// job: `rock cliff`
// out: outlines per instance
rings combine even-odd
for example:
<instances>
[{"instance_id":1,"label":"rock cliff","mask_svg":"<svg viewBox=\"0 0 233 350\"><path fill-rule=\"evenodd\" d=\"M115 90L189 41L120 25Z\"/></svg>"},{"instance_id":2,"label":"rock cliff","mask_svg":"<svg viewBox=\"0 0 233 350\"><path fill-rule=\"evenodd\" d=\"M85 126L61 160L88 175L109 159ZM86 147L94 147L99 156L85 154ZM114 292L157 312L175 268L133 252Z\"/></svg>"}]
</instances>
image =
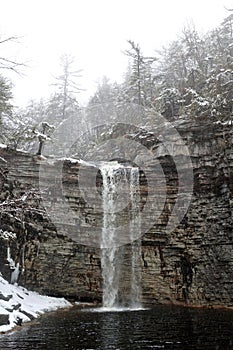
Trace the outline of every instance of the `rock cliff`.
<instances>
[{"instance_id":1,"label":"rock cliff","mask_svg":"<svg viewBox=\"0 0 233 350\"><path fill-rule=\"evenodd\" d=\"M110 147L117 150L112 159L129 160L129 153L135 153L130 159L135 164L142 163L140 159L140 146L147 148L151 158L140 167L140 178L142 209L149 200L150 206L145 215L145 220L149 223L148 228L141 238L142 249L141 262L143 301L150 303L183 303L188 304L233 306L233 300L233 217L233 126L218 124L208 125L182 123L175 125L188 148L192 163L193 177L192 199L185 215L173 230L166 229L179 195L179 176L174 158L179 159L183 183L186 184L185 174L189 174L190 169L186 169L186 162L179 139L172 138L173 158L162 142L158 131L132 130L125 132L118 124L113 131L115 143ZM19 262L19 283L33 290L55 296L63 296L86 301L101 300L102 288L100 252L98 248L98 238L95 234L96 228L101 226L102 214L89 205L79 187L81 170L83 178L87 178L86 185L89 198L94 192L93 183L89 184L90 172L96 177L95 187L101 186L101 177L93 164L67 159L53 161L39 158L25 153L0 148L0 205L1 209L0 224L0 265L3 276L9 281ZM126 245L121 248L123 266L122 270L120 296L124 296L129 280L128 271L130 244ZM102 137L98 151L89 151L96 159L107 152L110 143ZM150 188L149 175L156 180L157 188ZM43 202L40 194L41 186L47 193ZM59 183L58 174L62 174L62 189ZM182 195L186 197L186 189L184 184ZM133 148L125 146L124 139ZM10 267L9 254L12 261ZM65 210L66 206L72 210Z\"/></svg>"}]
</instances>

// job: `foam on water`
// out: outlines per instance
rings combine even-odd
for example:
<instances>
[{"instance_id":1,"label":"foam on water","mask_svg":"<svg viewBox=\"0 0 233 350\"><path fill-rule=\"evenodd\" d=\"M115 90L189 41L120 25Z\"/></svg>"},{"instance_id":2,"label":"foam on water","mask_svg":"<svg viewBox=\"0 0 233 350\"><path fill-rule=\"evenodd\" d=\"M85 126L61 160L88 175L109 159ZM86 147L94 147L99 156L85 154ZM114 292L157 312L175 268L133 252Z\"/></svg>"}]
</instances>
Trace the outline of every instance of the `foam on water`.
<instances>
[{"instance_id":1,"label":"foam on water","mask_svg":"<svg viewBox=\"0 0 233 350\"><path fill-rule=\"evenodd\" d=\"M90 308L86 308L81 310L84 312L97 312L101 313L114 312L133 312L138 311L149 310L148 308L140 307L142 306L134 307L122 307L118 306L114 307L106 307L102 306L104 307Z\"/></svg>"}]
</instances>

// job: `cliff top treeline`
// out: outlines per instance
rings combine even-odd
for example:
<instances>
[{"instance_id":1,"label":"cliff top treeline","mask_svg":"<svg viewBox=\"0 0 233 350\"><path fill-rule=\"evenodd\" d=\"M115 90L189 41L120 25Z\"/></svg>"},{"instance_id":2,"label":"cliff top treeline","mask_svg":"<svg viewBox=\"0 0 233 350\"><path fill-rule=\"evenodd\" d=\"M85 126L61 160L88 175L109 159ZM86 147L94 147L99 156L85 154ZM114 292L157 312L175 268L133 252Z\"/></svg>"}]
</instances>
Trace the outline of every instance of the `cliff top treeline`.
<instances>
[{"instance_id":1,"label":"cliff top treeline","mask_svg":"<svg viewBox=\"0 0 233 350\"><path fill-rule=\"evenodd\" d=\"M68 55L61 56L61 75L55 79L54 92L47 100L33 101L24 109L15 109L12 104L12 90L11 83L1 75L0 80L0 142L15 148L23 148L24 150L37 151L35 144L38 140L42 143L48 139L53 131L61 128L61 132L79 137L84 133L90 131L94 126L110 122L117 122L123 118L127 121L128 109L134 106L136 116L140 115L140 121L135 117L135 123L142 126L148 124L155 113L161 113L166 119L171 120L182 118L195 119L199 122L232 121L233 79L233 15L231 11L219 26L206 34L200 35L193 25L184 28L178 38L162 49L156 51L153 57L144 56L141 46L130 39L127 43L128 49L123 53L128 56L129 64L122 83L111 83L105 76L96 91L84 108L80 106L77 92L80 92L79 75L73 70L74 59Z\"/></svg>"}]
</instances>

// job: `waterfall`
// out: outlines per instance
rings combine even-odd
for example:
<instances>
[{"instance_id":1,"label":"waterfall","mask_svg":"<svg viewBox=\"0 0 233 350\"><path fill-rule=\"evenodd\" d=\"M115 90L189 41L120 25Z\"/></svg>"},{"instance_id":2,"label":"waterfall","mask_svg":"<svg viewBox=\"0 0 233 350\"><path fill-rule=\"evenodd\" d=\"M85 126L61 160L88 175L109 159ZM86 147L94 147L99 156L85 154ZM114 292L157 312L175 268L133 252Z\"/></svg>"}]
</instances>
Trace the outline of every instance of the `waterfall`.
<instances>
[{"instance_id":1,"label":"waterfall","mask_svg":"<svg viewBox=\"0 0 233 350\"><path fill-rule=\"evenodd\" d=\"M128 213L129 223L124 230L125 239L127 243L131 243L131 262L129 274L130 274L130 292L129 290L130 307L140 306L141 286L140 260L141 254L141 246L139 238L140 236L140 211L139 170L135 167L126 167L116 162L111 162L102 164L100 169L103 181L102 199L103 213L103 221L101 247L101 261L103 284L103 307L113 308L118 306L118 301L119 283L121 271L121 261L122 257L120 253L119 231L118 226L122 214L128 206Z\"/></svg>"},{"instance_id":2,"label":"waterfall","mask_svg":"<svg viewBox=\"0 0 233 350\"><path fill-rule=\"evenodd\" d=\"M119 165L114 163L105 164L100 168L103 180L103 190L102 194L103 202L103 220L101 250L101 261L103 284L103 307L112 307L116 306L117 302L119 283L119 267L118 269L119 262L117 258L117 254L119 249L115 241L116 226L117 200L117 191L119 190L118 185L120 185L120 181L123 169L124 168L119 169Z\"/></svg>"}]
</instances>

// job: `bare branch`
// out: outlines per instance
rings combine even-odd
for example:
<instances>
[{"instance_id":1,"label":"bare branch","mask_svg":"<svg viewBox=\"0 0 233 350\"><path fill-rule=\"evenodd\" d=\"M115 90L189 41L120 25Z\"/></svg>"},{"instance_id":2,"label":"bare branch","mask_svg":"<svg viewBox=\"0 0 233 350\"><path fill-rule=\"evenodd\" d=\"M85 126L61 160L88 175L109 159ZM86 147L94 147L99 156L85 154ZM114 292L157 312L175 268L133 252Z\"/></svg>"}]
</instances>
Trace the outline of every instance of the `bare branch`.
<instances>
[{"instance_id":1,"label":"bare branch","mask_svg":"<svg viewBox=\"0 0 233 350\"><path fill-rule=\"evenodd\" d=\"M231 7L230 9L224 6L224 7L227 11L232 12L233 10Z\"/></svg>"},{"instance_id":2,"label":"bare branch","mask_svg":"<svg viewBox=\"0 0 233 350\"><path fill-rule=\"evenodd\" d=\"M0 69L5 69L10 70L18 74L19 74L17 68L21 67L25 67L26 66L24 63L18 62L13 59L2 57L0 57ZM12 36L4 39L0 40L0 44L8 43L13 41L17 41L18 39L18 37Z\"/></svg>"},{"instance_id":3,"label":"bare branch","mask_svg":"<svg viewBox=\"0 0 233 350\"><path fill-rule=\"evenodd\" d=\"M12 41L16 40L15 41L19 38L17 37L11 36L13 37L9 37L5 39L1 40L0 39L0 44L11 41Z\"/></svg>"}]
</instances>

